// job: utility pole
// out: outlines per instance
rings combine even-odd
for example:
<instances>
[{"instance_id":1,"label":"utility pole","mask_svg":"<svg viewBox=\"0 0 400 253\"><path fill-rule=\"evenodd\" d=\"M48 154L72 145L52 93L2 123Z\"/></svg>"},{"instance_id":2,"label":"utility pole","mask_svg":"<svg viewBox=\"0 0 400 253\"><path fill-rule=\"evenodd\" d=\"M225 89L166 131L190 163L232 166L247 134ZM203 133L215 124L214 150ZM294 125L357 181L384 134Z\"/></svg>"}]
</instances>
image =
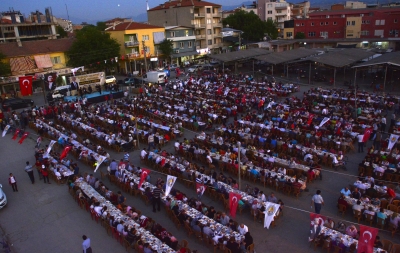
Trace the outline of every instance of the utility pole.
<instances>
[{"instance_id":1,"label":"utility pole","mask_svg":"<svg viewBox=\"0 0 400 253\"><path fill-rule=\"evenodd\" d=\"M139 141L139 137L138 124L138 117L136 117L135 120L136 135L137 141L137 146L138 150L140 150L139 147L139 143L140 145Z\"/></svg>"},{"instance_id":2,"label":"utility pole","mask_svg":"<svg viewBox=\"0 0 400 253\"><path fill-rule=\"evenodd\" d=\"M143 40L142 43L144 55L145 69L145 73L147 73L147 63L146 52L147 54L145 44L145 40Z\"/></svg>"},{"instance_id":3,"label":"utility pole","mask_svg":"<svg viewBox=\"0 0 400 253\"><path fill-rule=\"evenodd\" d=\"M241 149L241 143L239 142L237 143L238 147L238 185L239 185L238 189L241 190L241 161L240 157L241 153L240 147Z\"/></svg>"}]
</instances>

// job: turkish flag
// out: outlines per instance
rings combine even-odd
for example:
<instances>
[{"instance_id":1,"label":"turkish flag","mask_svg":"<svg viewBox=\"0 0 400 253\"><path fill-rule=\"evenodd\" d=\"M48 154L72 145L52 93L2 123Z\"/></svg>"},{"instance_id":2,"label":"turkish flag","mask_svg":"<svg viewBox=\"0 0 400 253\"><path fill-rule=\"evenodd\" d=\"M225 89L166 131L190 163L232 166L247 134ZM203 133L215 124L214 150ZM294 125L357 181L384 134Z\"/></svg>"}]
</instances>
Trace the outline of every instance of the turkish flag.
<instances>
[{"instance_id":1,"label":"turkish flag","mask_svg":"<svg viewBox=\"0 0 400 253\"><path fill-rule=\"evenodd\" d=\"M64 159L72 148L72 146L66 146L62 152L60 156L60 160Z\"/></svg>"},{"instance_id":2,"label":"turkish flag","mask_svg":"<svg viewBox=\"0 0 400 253\"><path fill-rule=\"evenodd\" d=\"M24 96L32 95L32 76L22 76L24 77L19 77L19 83L20 87L21 95Z\"/></svg>"},{"instance_id":3,"label":"turkish flag","mask_svg":"<svg viewBox=\"0 0 400 253\"><path fill-rule=\"evenodd\" d=\"M370 136L373 131L373 128L366 128L364 132L363 141L364 142L368 141L368 140Z\"/></svg>"},{"instance_id":4,"label":"turkish flag","mask_svg":"<svg viewBox=\"0 0 400 253\"><path fill-rule=\"evenodd\" d=\"M17 129L14 134L12 138L14 140L16 140L17 137L20 131L21 130Z\"/></svg>"},{"instance_id":5,"label":"turkish flag","mask_svg":"<svg viewBox=\"0 0 400 253\"><path fill-rule=\"evenodd\" d=\"M206 189L206 186L204 184L196 183L196 191L199 196L200 194L203 195Z\"/></svg>"},{"instance_id":6,"label":"turkish flag","mask_svg":"<svg viewBox=\"0 0 400 253\"><path fill-rule=\"evenodd\" d=\"M150 173L150 170L148 169L143 168L141 174L139 183L138 188L141 188L142 185L145 180Z\"/></svg>"},{"instance_id":7,"label":"turkish flag","mask_svg":"<svg viewBox=\"0 0 400 253\"><path fill-rule=\"evenodd\" d=\"M312 223L316 221L314 220L317 219L318 221L318 225L323 225L326 219L326 217L319 214L314 213L310 213L310 220Z\"/></svg>"},{"instance_id":8,"label":"turkish flag","mask_svg":"<svg viewBox=\"0 0 400 253\"><path fill-rule=\"evenodd\" d=\"M241 199L241 195L237 193L230 192L229 194L229 198L230 214L232 218L235 218L236 214L236 210L237 210L238 203Z\"/></svg>"},{"instance_id":9,"label":"turkish flag","mask_svg":"<svg viewBox=\"0 0 400 253\"><path fill-rule=\"evenodd\" d=\"M369 227L367 226L359 225L360 227L360 235L358 241L358 247L357 252L360 253L372 253L376 236L378 232L378 229L376 228Z\"/></svg>"},{"instance_id":10,"label":"turkish flag","mask_svg":"<svg viewBox=\"0 0 400 253\"><path fill-rule=\"evenodd\" d=\"M314 117L314 114L309 114L308 118L307 125L310 125L311 124Z\"/></svg>"},{"instance_id":11,"label":"turkish flag","mask_svg":"<svg viewBox=\"0 0 400 253\"><path fill-rule=\"evenodd\" d=\"M24 140L25 140L28 135L28 132L25 132L21 138L18 142L20 144L22 144Z\"/></svg>"}]
</instances>

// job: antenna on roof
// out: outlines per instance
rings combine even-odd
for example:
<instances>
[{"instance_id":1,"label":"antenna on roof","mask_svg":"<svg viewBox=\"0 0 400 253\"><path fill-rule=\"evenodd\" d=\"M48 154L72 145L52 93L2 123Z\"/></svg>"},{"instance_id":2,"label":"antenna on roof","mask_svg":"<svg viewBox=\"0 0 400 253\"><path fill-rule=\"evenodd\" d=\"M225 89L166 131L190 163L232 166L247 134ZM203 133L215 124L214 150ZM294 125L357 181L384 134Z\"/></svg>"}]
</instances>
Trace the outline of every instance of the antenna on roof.
<instances>
[{"instance_id":1,"label":"antenna on roof","mask_svg":"<svg viewBox=\"0 0 400 253\"><path fill-rule=\"evenodd\" d=\"M70 20L68 11L67 4L65 4L67 15L67 19Z\"/></svg>"},{"instance_id":2,"label":"antenna on roof","mask_svg":"<svg viewBox=\"0 0 400 253\"><path fill-rule=\"evenodd\" d=\"M147 12L149 9L149 7L148 0L146 0L147 8Z\"/></svg>"}]
</instances>

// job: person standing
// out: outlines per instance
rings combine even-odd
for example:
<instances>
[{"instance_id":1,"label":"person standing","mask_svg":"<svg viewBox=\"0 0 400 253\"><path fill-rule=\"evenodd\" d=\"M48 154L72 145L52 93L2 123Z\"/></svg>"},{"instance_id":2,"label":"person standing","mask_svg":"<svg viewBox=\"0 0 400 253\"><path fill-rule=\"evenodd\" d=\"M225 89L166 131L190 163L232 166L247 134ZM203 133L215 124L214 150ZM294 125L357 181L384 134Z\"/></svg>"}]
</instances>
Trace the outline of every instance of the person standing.
<instances>
[{"instance_id":1,"label":"person standing","mask_svg":"<svg viewBox=\"0 0 400 253\"><path fill-rule=\"evenodd\" d=\"M155 148L154 143L154 135L150 133L148 137L148 150L150 150L150 146L153 150Z\"/></svg>"},{"instance_id":2,"label":"person standing","mask_svg":"<svg viewBox=\"0 0 400 253\"><path fill-rule=\"evenodd\" d=\"M32 183L33 185L35 181L34 179L34 175L32 167L33 166L29 164L29 161L26 162L25 172L27 172L28 175Z\"/></svg>"},{"instance_id":3,"label":"person standing","mask_svg":"<svg viewBox=\"0 0 400 253\"><path fill-rule=\"evenodd\" d=\"M42 169L41 171L43 178L45 184L47 179L47 183L50 184L52 183L49 182L48 171L45 165L42 165Z\"/></svg>"},{"instance_id":4,"label":"person standing","mask_svg":"<svg viewBox=\"0 0 400 253\"><path fill-rule=\"evenodd\" d=\"M160 211L161 207L160 209L161 199L161 195L162 189L161 191L161 186L159 183L156 188L153 191L153 196L152 200L154 201L152 201L153 207L153 212L156 212L156 203L157 205L157 210Z\"/></svg>"},{"instance_id":5,"label":"person standing","mask_svg":"<svg viewBox=\"0 0 400 253\"><path fill-rule=\"evenodd\" d=\"M9 175L9 183L11 186L14 192L18 192L17 184L16 179L11 172Z\"/></svg>"},{"instance_id":6,"label":"person standing","mask_svg":"<svg viewBox=\"0 0 400 253\"><path fill-rule=\"evenodd\" d=\"M384 132L385 132L386 128L386 118L384 115L381 120L381 131Z\"/></svg>"},{"instance_id":7,"label":"person standing","mask_svg":"<svg viewBox=\"0 0 400 253\"><path fill-rule=\"evenodd\" d=\"M86 238L88 237L85 235L82 236L83 241L82 245L83 251L83 253L92 253L92 251L90 243L90 238Z\"/></svg>"},{"instance_id":8,"label":"person standing","mask_svg":"<svg viewBox=\"0 0 400 253\"><path fill-rule=\"evenodd\" d=\"M364 142L363 141L364 135L360 133L357 137L358 141L358 153L363 153Z\"/></svg>"},{"instance_id":9,"label":"person standing","mask_svg":"<svg viewBox=\"0 0 400 253\"><path fill-rule=\"evenodd\" d=\"M315 195L312 197L311 204L311 208L312 208L314 204L315 209L315 213L320 214L321 209L324 204L324 203L323 199L321 195L321 191L319 190L317 190Z\"/></svg>"}]
</instances>

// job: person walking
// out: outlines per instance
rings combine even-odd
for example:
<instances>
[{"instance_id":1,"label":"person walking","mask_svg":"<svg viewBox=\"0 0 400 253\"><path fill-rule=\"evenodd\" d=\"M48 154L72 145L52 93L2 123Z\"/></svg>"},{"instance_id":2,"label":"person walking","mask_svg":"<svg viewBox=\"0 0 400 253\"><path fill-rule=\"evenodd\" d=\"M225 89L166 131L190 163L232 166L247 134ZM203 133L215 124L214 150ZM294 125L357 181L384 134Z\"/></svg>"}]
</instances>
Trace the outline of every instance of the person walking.
<instances>
[{"instance_id":1,"label":"person walking","mask_svg":"<svg viewBox=\"0 0 400 253\"><path fill-rule=\"evenodd\" d=\"M155 148L154 143L154 136L153 134L149 134L148 139L148 149L149 151L151 147L153 149Z\"/></svg>"},{"instance_id":2,"label":"person walking","mask_svg":"<svg viewBox=\"0 0 400 253\"><path fill-rule=\"evenodd\" d=\"M28 175L32 183L33 185L35 181L34 179L34 175L32 167L33 166L29 164L29 161L26 162L25 172L27 172Z\"/></svg>"},{"instance_id":3,"label":"person walking","mask_svg":"<svg viewBox=\"0 0 400 253\"><path fill-rule=\"evenodd\" d=\"M320 214L321 209L324 204L324 203L323 199L321 195L321 191L319 190L317 190L315 195L312 197L311 204L311 208L312 208L314 204L315 209L315 213Z\"/></svg>"},{"instance_id":4,"label":"person walking","mask_svg":"<svg viewBox=\"0 0 400 253\"><path fill-rule=\"evenodd\" d=\"M91 245L90 242L90 238L86 238L88 237L85 235L82 236L83 241L82 245L83 251L83 253L92 253Z\"/></svg>"},{"instance_id":5,"label":"person walking","mask_svg":"<svg viewBox=\"0 0 400 253\"><path fill-rule=\"evenodd\" d=\"M161 186L159 183L156 188L153 191L153 196L152 200L154 201L152 201L153 207L153 212L156 212L156 203L157 205L157 210L159 211L161 210L160 206L161 202L161 195L162 189L161 191Z\"/></svg>"},{"instance_id":6,"label":"person walking","mask_svg":"<svg viewBox=\"0 0 400 253\"><path fill-rule=\"evenodd\" d=\"M47 183L50 184L52 183L49 182L48 171L45 165L42 165L42 169L41 171L43 178L45 184L47 179Z\"/></svg>"},{"instance_id":7,"label":"person walking","mask_svg":"<svg viewBox=\"0 0 400 253\"><path fill-rule=\"evenodd\" d=\"M364 142L363 141L364 135L360 133L357 137L358 141L358 153L363 153Z\"/></svg>"},{"instance_id":8,"label":"person walking","mask_svg":"<svg viewBox=\"0 0 400 253\"><path fill-rule=\"evenodd\" d=\"M11 172L9 175L9 183L11 186L14 192L18 192L17 183L16 179Z\"/></svg>"}]
</instances>

